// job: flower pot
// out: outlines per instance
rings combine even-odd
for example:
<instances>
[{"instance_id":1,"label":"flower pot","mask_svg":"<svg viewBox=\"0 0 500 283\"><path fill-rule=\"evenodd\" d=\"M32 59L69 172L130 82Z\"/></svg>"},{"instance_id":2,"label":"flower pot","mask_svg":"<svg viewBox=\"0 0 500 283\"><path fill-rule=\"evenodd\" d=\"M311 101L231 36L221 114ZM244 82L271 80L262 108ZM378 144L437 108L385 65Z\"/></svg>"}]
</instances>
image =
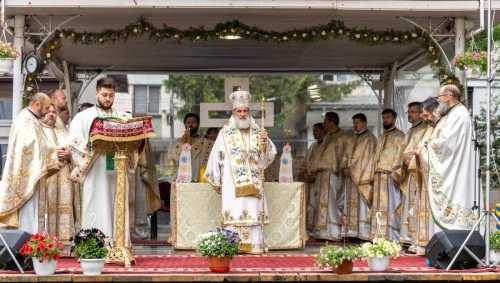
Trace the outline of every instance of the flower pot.
<instances>
[{"instance_id":1,"label":"flower pot","mask_svg":"<svg viewBox=\"0 0 500 283\"><path fill-rule=\"evenodd\" d=\"M14 59L0 59L0 73L3 74L7 73L11 73L11 72L13 65Z\"/></svg>"},{"instance_id":2,"label":"flower pot","mask_svg":"<svg viewBox=\"0 0 500 283\"><path fill-rule=\"evenodd\" d=\"M43 260L43 262L38 262L40 261L36 258L32 258L33 264L33 266L36 274L39 275L53 275L55 272L57 264L57 260Z\"/></svg>"},{"instance_id":3,"label":"flower pot","mask_svg":"<svg viewBox=\"0 0 500 283\"><path fill-rule=\"evenodd\" d=\"M339 274L351 274L353 270L353 261L351 260L344 260L337 268L333 267L332 268L333 272Z\"/></svg>"},{"instance_id":4,"label":"flower pot","mask_svg":"<svg viewBox=\"0 0 500 283\"><path fill-rule=\"evenodd\" d=\"M481 74L481 71L479 67L469 67L464 71L465 73L466 78L472 79L473 78L479 78Z\"/></svg>"},{"instance_id":5,"label":"flower pot","mask_svg":"<svg viewBox=\"0 0 500 283\"><path fill-rule=\"evenodd\" d=\"M210 266L210 270L213 272L220 273L228 272L230 268L230 264L231 258L229 257L223 257L219 258L215 256L211 257L209 257Z\"/></svg>"},{"instance_id":6,"label":"flower pot","mask_svg":"<svg viewBox=\"0 0 500 283\"><path fill-rule=\"evenodd\" d=\"M80 259L80 263L82 271L84 275L101 275L104 267L105 259L103 258L101 259Z\"/></svg>"},{"instance_id":7,"label":"flower pot","mask_svg":"<svg viewBox=\"0 0 500 283\"><path fill-rule=\"evenodd\" d=\"M492 250L490 250L490 263L500 262L500 252Z\"/></svg>"},{"instance_id":8,"label":"flower pot","mask_svg":"<svg viewBox=\"0 0 500 283\"><path fill-rule=\"evenodd\" d=\"M368 266L371 271L385 271L387 270L389 266L390 258L389 256L385 256L381 257L369 257L368 260Z\"/></svg>"}]
</instances>

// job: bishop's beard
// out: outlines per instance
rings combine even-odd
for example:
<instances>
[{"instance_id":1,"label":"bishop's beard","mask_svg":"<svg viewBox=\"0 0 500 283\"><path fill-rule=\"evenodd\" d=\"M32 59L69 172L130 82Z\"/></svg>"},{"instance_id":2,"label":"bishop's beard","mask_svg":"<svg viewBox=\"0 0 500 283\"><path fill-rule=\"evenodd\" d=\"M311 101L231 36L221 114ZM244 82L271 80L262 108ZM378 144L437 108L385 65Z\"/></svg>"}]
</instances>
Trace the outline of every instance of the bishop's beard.
<instances>
[{"instance_id":1,"label":"bishop's beard","mask_svg":"<svg viewBox=\"0 0 500 283\"><path fill-rule=\"evenodd\" d=\"M240 119L236 117L234 117L237 128L242 129L248 129L250 126L251 122L251 119L248 115L248 117L244 119Z\"/></svg>"}]
</instances>

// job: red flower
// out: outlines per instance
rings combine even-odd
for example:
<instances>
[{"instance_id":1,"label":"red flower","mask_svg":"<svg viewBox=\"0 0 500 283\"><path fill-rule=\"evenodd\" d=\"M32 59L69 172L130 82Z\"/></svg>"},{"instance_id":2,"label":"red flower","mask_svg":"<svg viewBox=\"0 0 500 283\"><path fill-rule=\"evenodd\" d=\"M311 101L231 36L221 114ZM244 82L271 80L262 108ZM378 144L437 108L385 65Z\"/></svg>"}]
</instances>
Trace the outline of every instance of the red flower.
<instances>
[{"instance_id":1,"label":"red flower","mask_svg":"<svg viewBox=\"0 0 500 283\"><path fill-rule=\"evenodd\" d=\"M33 240L39 240L41 236L38 234L36 234L32 236Z\"/></svg>"},{"instance_id":2,"label":"red flower","mask_svg":"<svg viewBox=\"0 0 500 283\"><path fill-rule=\"evenodd\" d=\"M39 248L37 248L36 251L36 253L40 253L43 251Z\"/></svg>"},{"instance_id":3,"label":"red flower","mask_svg":"<svg viewBox=\"0 0 500 283\"><path fill-rule=\"evenodd\" d=\"M33 253L33 249L30 245L29 248L28 246L26 250L27 254L29 254Z\"/></svg>"},{"instance_id":4,"label":"red flower","mask_svg":"<svg viewBox=\"0 0 500 283\"><path fill-rule=\"evenodd\" d=\"M37 244L38 248L39 248L43 250L45 247L44 243L42 242L38 242L38 246Z\"/></svg>"},{"instance_id":5,"label":"red flower","mask_svg":"<svg viewBox=\"0 0 500 283\"><path fill-rule=\"evenodd\" d=\"M40 258L37 260L41 263L43 263L43 258Z\"/></svg>"},{"instance_id":6,"label":"red flower","mask_svg":"<svg viewBox=\"0 0 500 283\"><path fill-rule=\"evenodd\" d=\"M45 252L43 256L45 259L49 259L50 255L48 252Z\"/></svg>"},{"instance_id":7,"label":"red flower","mask_svg":"<svg viewBox=\"0 0 500 283\"><path fill-rule=\"evenodd\" d=\"M54 245L51 243L50 242L47 246L47 250L48 249L50 250L54 248Z\"/></svg>"},{"instance_id":8,"label":"red flower","mask_svg":"<svg viewBox=\"0 0 500 283\"><path fill-rule=\"evenodd\" d=\"M59 255L57 252L55 255L54 253L53 260L58 260L60 256Z\"/></svg>"}]
</instances>

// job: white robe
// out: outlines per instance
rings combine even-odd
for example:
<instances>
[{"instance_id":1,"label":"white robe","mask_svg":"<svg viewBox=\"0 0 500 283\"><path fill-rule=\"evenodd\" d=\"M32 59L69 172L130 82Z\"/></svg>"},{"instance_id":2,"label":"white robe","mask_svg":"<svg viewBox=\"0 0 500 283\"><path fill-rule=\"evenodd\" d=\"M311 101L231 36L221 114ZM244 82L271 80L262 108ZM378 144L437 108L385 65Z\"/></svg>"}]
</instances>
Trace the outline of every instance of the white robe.
<instances>
[{"instance_id":1,"label":"white robe","mask_svg":"<svg viewBox=\"0 0 500 283\"><path fill-rule=\"evenodd\" d=\"M86 176L82 176L82 183L83 187L82 192L82 229L95 228L100 229L107 237L113 237L113 226L115 201L116 181L116 170L106 170L106 155L103 154L98 157ZM82 137L85 141L89 141L89 133L92 122L98 115L96 107L91 107L77 114L72 121L70 125L70 129L69 144ZM113 108L110 116L124 118L126 113L122 113Z\"/></svg>"},{"instance_id":2,"label":"white robe","mask_svg":"<svg viewBox=\"0 0 500 283\"><path fill-rule=\"evenodd\" d=\"M250 234L248 238L251 238L251 249L250 253L257 253L261 251L261 228L259 218L259 212L263 204L266 216L267 210L264 197L264 205L261 198L249 197L235 197L235 187L229 158L223 134L219 134L214 144L207 164L207 168L205 174L205 179L213 185L222 185L222 215L224 220L224 224L234 229L240 233L241 238L247 237L246 235ZM276 148L272 142L268 139L267 158L267 165L271 164L276 154ZM211 177L207 177L208 173Z\"/></svg>"},{"instance_id":3,"label":"white robe","mask_svg":"<svg viewBox=\"0 0 500 283\"><path fill-rule=\"evenodd\" d=\"M474 155L472 139L473 137L473 130L470 115L465 106L458 104L450 109L445 122L440 133L435 139L431 139L428 143L429 179L429 196L432 214L435 221L443 230L454 229L471 229L477 219L477 213L472 210L474 195L474 183L476 179L474 172Z\"/></svg>"}]
</instances>

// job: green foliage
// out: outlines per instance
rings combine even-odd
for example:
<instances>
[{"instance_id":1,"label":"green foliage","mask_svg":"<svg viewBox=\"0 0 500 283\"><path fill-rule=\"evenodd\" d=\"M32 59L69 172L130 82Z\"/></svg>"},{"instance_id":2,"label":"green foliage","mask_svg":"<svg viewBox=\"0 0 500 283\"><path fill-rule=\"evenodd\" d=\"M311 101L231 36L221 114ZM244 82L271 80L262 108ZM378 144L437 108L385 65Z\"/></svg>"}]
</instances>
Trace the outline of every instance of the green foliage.
<instances>
[{"instance_id":1,"label":"green foliage","mask_svg":"<svg viewBox=\"0 0 500 283\"><path fill-rule=\"evenodd\" d=\"M100 259L106 257L108 250L106 246L106 238L103 232L95 228L90 229L84 229L80 230L72 240L74 246L70 249L75 252L75 257L82 259Z\"/></svg>"},{"instance_id":2,"label":"green foliage","mask_svg":"<svg viewBox=\"0 0 500 283\"><path fill-rule=\"evenodd\" d=\"M452 61L452 65L455 66L461 70L474 69L474 67L479 68L480 72L486 72L487 68L487 61L488 56L486 51L468 51L463 54L456 55Z\"/></svg>"},{"instance_id":3,"label":"green foliage","mask_svg":"<svg viewBox=\"0 0 500 283\"><path fill-rule=\"evenodd\" d=\"M496 252L500 252L500 230L499 232L498 230L491 233L490 234L490 249L496 251Z\"/></svg>"},{"instance_id":4,"label":"green foliage","mask_svg":"<svg viewBox=\"0 0 500 283\"><path fill-rule=\"evenodd\" d=\"M321 248L319 253L314 256L315 264L321 267L332 267L337 268L343 261L348 260L362 259L362 252L358 246L349 246L345 247L337 246L332 246L327 244Z\"/></svg>"},{"instance_id":5,"label":"green foliage","mask_svg":"<svg viewBox=\"0 0 500 283\"><path fill-rule=\"evenodd\" d=\"M485 51L487 50L487 31L484 31L473 38L475 39L467 41L468 47L468 49L472 50ZM495 25L497 26L494 26L492 30L493 30L492 37L493 41L499 41L500 39L500 25Z\"/></svg>"},{"instance_id":6,"label":"green foliage","mask_svg":"<svg viewBox=\"0 0 500 283\"><path fill-rule=\"evenodd\" d=\"M232 231L228 229L222 228L217 228L217 231L205 233L200 235L197 244L197 250L202 256L207 257L216 256L219 258L225 257L227 256L233 258L238 252L241 244L241 240L238 233Z\"/></svg>"},{"instance_id":7,"label":"green foliage","mask_svg":"<svg viewBox=\"0 0 500 283\"><path fill-rule=\"evenodd\" d=\"M491 130L490 128L491 136L491 156L490 163L492 166L491 182L490 183L492 189L500 189L500 178L498 171L497 164L500 164L500 96L497 95L492 97L491 110ZM477 123L477 130L476 128L477 140L483 145L481 148L481 164L484 166L486 162L486 109L481 107L480 114L475 116ZM483 168L482 172L483 183L482 181L483 187L485 184L485 168Z\"/></svg>"},{"instance_id":8,"label":"green foliage","mask_svg":"<svg viewBox=\"0 0 500 283\"><path fill-rule=\"evenodd\" d=\"M354 89L362 84L361 80L351 82L342 84L327 84L320 80L314 75L292 76L251 76L249 81L253 102L259 102L263 98L274 103L274 120L275 128L281 128L286 121L296 110L292 103L306 103L312 101L309 95L308 87L316 84L322 101L326 101L333 102L338 100L344 95L351 93ZM164 81L165 88L172 90L176 94L178 98L182 99L185 103L177 113L177 118L182 120L185 114L190 112L199 113L199 104L203 102L224 102L224 76L170 76L169 79Z\"/></svg>"},{"instance_id":9,"label":"green foliage","mask_svg":"<svg viewBox=\"0 0 500 283\"><path fill-rule=\"evenodd\" d=\"M382 238L376 238L371 242L367 242L362 244L361 249L363 258L376 257L390 256L395 258L398 257L401 250L401 246L394 241L386 240Z\"/></svg>"}]
</instances>

